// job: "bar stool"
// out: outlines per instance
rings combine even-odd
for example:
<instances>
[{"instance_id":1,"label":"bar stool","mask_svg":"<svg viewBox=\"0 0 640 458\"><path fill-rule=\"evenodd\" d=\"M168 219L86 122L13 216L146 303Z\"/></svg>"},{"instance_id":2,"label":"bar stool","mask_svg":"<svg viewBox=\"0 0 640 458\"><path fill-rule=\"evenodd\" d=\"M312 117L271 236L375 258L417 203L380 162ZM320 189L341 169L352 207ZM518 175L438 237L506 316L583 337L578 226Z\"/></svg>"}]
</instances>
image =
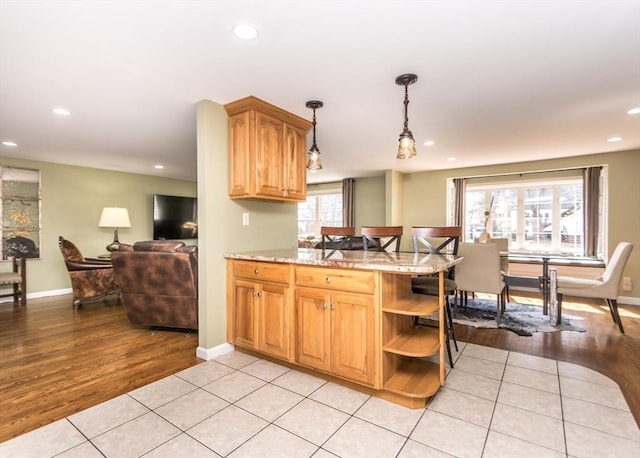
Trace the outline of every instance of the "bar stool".
<instances>
[{"instance_id":1,"label":"bar stool","mask_svg":"<svg viewBox=\"0 0 640 458\"><path fill-rule=\"evenodd\" d=\"M396 253L400 252L400 243L403 232L403 226L363 226L361 232L363 243L363 247L364 251L368 251L369 245L371 242L375 247L375 251L390 251L386 249L393 245L392 251Z\"/></svg>"},{"instance_id":2,"label":"bar stool","mask_svg":"<svg viewBox=\"0 0 640 458\"><path fill-rule=\"evenodd\" d=\"M412 235L414 247L414 253L419 253L422 247L426 247L428 254L440 254L445 251L456 256L462 235L462 226L446 226L444 227L412 227ZM445 325L446 343L450 366L454 366L449 340L453 340L456 351L458 350L449 296L457 294L457 287L454 277L454 267L447 271L444 281L445 310L446 314ZM437 276L419 276L412 279L412 293L434 296L439 296L439 285ZM413 324L419 324L418 316Z\"/></svg>"}]
</instances>

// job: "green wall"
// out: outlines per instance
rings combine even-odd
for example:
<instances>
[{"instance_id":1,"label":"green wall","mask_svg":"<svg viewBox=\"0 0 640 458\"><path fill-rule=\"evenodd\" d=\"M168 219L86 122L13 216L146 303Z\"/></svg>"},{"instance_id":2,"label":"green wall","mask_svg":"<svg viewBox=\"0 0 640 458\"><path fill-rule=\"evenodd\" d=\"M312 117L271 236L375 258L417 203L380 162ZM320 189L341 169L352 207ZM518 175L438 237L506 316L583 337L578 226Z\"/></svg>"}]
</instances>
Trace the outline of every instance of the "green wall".
<instances>
[{"instance_id":1,"label":"green wall","mask_svg":"<svg viewBox=\"0 0 640 458\"><path fill-rule=\"evenodd\" d=\"M385 205L386 201L385 194L385 176L376 176L378 177L356 178L355 183L354 203L355 209L354 222L357 235L359 234L362 226L381 226L386 224L385 219Z\"/></svg>"},{"instance_id":2,"label":"green wall","mask_svg":"<svg viewBox=\"0 0 640 458\"><path fill-rule=\"evenodd\" d=\"M40 293L54 292L70 288L71 284L58 247L58 237L62 236L71 241L81 250L84 256L93 257L106 252L105 246L113 240L113 229L97 227L103 206L127 207L132 228L119 229L119 241L126 243L152 239L153 193L186 196L196 196L196 182L190 181L80 167L2 157L0 163L4 166L37 169L41 171L41 258L28 261L27 292L36 296ZM190 240L185 242L192 243L197 241Z\"/></svg>"},{"instance_id":3,"label":"green wall","mask_svg":"<svg viewBox=\"0 0 640 458\"><path fill-rule=\"evenodd\" d=\"M433 171L408 174L404 176L404 188L403 209L405 234L409 233L411 226L435 226L446 225L446 183L448 178L478 176L495 174L604 165L608 166L608 251L610 255L620 241L633 242L634 249L625 270L625 276L631 276L634 290L621 292L621 296L640 298L640 150L629 151L579 156L559 159L467 168ZM406 249L408 241L406 236L403 241L403 249Z\"/></svg>"},{"instance_id":4,"label":"green wall","mask_svg":"<svg viewBox=\"0 0 640 458\"><path fill-rule=\"evenodd\" d=\"M231 200L228 195L228 118L223 106L207 100L201 100L196 106L197 130L198 183L199 207L199 225L201 229L199 236L199 277L200 281L199 298L199 317L200 321L199 342L201 348L209 349L226 342L226 268L224 253L297 247L297 204L277 203L242 200ZM246 227L242 223L242 213L249 213L250 224Z\"/></svg>"}]
</instances>

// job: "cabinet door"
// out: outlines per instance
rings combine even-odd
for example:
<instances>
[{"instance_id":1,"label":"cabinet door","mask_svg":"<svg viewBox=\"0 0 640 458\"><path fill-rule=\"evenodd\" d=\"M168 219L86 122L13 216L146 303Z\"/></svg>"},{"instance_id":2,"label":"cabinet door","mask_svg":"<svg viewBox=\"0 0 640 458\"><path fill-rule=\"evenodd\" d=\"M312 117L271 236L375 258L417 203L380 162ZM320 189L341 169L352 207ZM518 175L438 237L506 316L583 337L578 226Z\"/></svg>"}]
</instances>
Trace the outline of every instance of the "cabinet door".
<instances>
[{"instance_id":1,"label":"cabinet door","mask_svg":"<svg viewBox=\"0 0 640 458\"><path fill-rule=\"evenodd\" d=\"M255 157L256 161L255 168L255 193L260 196L275 197L283 197L284 193L284 171L286 158L284 153L283 142L283 137L284 123L276 118L257 112L256 113L256 128L257 132Z\"/></svg>"},{"instance_id":2,"label":"cabinet door","mask_svg":"<svg viewBox=\"0 0 640 458\"><path fill-rule=\"evenodd\" d=\"M306 201L306 133L304 130L285 124L284 134L285 152L286 158L284 171L285 175L284 180L285 192L284 196L288 199L302 201Z\"/></svg>"},{"instance_id":3,"label":"cabinet door","mask_svg":"<svg viewBox=\"0 0 640 458\"><path fill-rule=\"evenodd\" d=\"M251 172L252 166L250 158L251 147L250 140L250 112L243 112L229 118L229 147L230 153L229 162L229 195L232 197L242 197L250 195L253 192L251 188Z\"/></svg>"},{"instance_id":4,"label":"cabinet door","mask_svg":"<svg viewBox=\"0 0 640 458\"><path fill-rule=\"evenodd\" d=\"M297 288L296 293L296 362L328 372L331 367L330 352L330 319L329 304L330 298L326 291L307 288Z\"/></svg>"},{"instance_id":5,"label":"cabinet door","mask_svg":"<svg viewBox=\"0 0 640 458\"><path fill-rule=\"evenodd\" d=\"M235 280L234 286L235 290L235 344L245 347L257 349L256 330L256 321L257 317L256 308L256 292L254 283L241 280Z\"/></svg>"},{"instance_id":6,"label":"cabinet door","mask_svg":"<svg viewBox=\"0 0 640 458\"><path fill-rule=\"evenodd\" d=\"M259 325L259 340L258 349L265 353L289 360L289 321L290 311L288 297L289 288L285 285L274 283L265 283L260 285L259 290L260 315L258 321Z\"/></svg>"},{"instance_id":7,"label":"cabinet door","mask_svg":"<svg viewBox=\"0 0 640 458\"><path fill-rule=\"evenodd\" d=\"M332 359L332 371L337 375L374 386L376 370L375 366L374 305L373 296L360 294L343 294L337 293L332 295L331 311Z\"/></svg>"}]
</instances>

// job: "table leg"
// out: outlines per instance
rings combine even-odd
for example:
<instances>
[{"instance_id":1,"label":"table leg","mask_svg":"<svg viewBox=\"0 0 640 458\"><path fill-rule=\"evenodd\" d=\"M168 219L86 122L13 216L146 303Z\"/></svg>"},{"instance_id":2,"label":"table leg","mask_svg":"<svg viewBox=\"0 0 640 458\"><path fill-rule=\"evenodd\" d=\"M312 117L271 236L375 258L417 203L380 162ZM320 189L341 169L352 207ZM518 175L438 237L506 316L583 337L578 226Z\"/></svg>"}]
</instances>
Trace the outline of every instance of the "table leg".
<instances>
[{"instance_id":1,"label":"table leg","mask_svg":"<svg viewBox=\"0 0 640 458\"><path fill-rule=\"evenodd\" d=\"M550 317L550 324L555 326L561 324L562 320L561 319L562 312L561 307L561 303L557 299L557 272L555 268L550 271L549 285L550 293L551 310Z\"/></svg>"},{"instance_id":2,"label":"table leg","mask_svg":"<svg viewBox=\"0 0 640 458\"><path fill-rule=\"evenodd\" d=\"M548 264L550 258L544 257L542 259L543 263L542 268L542 274L540 278L540 288L542 293L543 305L543 314L548 316L549 310L549 269Z\"/></svg>"}]
</instances>

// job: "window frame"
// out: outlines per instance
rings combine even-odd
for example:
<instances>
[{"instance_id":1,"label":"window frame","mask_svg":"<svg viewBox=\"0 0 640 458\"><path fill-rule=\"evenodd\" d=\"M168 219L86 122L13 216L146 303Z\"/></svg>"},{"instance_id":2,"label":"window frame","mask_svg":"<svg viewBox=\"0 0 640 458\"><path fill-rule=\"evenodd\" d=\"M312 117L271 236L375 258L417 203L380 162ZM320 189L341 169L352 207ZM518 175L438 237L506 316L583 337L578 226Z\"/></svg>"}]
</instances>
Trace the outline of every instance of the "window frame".
<instances>
[{"instance_id":1,"label":"window frame","mask_svg":"<svg viewBox=\"0 0 640 458\"><path fill-rule=\"evenodd\" d=\"M455 225L456 196L454 180L461 180L464 184L464 200L462 204L462 212L464 221L462 221L463 233L469 242L474 240L469 237L467 207L467 194L469 190L488 189L524 188L534 185L545 186L553 185L557 188L572 182L582 188L581 223L582 227L580 245L580 250L570 250L562 249L562 224L560 220L561 205L559 201L553 205L553 215L552 226L557 234L553 234L552 247L547 249L543 248L533 249L514 245L509 252L525 252L532 255L541 254L548 254L574 256L585 256L584 222L585 218L584 172L585 167L577 168L510 173L485 176L451 177L447 179L446 190L446 218L450 225ZM600 177L600 186L598 223L597 258L604 259L605 255L605 242L607 238L607 190L608 183L607 176L607 165L600 165L602 171ZM522 197L518 195L517 241L522 242L524 227L524 206L521 201ZM493 221L489 221L488 227L492 227ZM537 179L533 174L540 175Z\"/></svg>"},{"instance_id":2,"label":"window frame","mask_svg":"<svg viewBox=\"0 0 640 458\"><path fill-rule=\"evenodd\" d=\"M342 201L343 191L341 182L334 183L327 183L311 188L307 188L307 199L312 198L316 199L315 214L316 212L315 227L317 229L314 233L300 232L300 223L301 221L299 212L302 202L298 204L298 237L308 238L311 237L321 238L320 229L322 225L329 226L342 226L344 219L343 203ZM322 208L321 201L322 196L331 196L336 195L340 197L340 219L339 224L335 224L335 220L325 224L323 224L321 212Z\"/></svg>"}]
</instances>

